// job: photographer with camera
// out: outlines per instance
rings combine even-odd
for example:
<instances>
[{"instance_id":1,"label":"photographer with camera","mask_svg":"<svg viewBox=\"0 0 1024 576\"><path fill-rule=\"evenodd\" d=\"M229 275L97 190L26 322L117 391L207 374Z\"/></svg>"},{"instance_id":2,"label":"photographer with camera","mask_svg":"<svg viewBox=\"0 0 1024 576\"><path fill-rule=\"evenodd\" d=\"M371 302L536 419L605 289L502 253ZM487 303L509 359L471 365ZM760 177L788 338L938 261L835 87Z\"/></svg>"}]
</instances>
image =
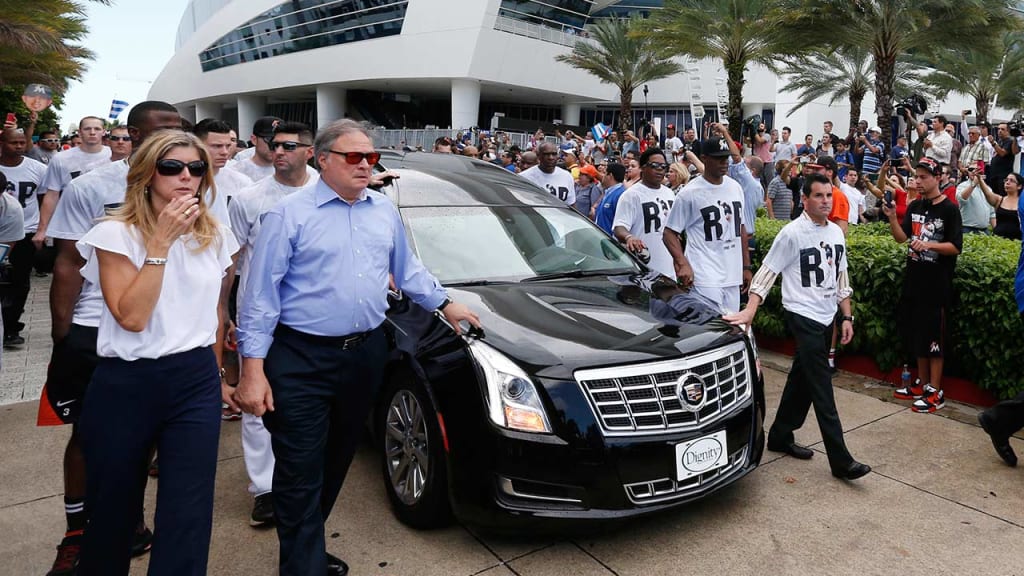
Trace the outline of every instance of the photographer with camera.
<instances>
[{"instance_id":1,"label":"photographer with camera","mask_svg":"<svg viewBox=\"0 0 1024 576\"><path fill-rule=\"evenodd\" d=\"M989 186L996 194L1004 195L1003 181L1013 170L1014 158L1021 152L1015 137L1020 135L1020 128L1014 122L1013 134L1010 127L1007 123L998 124L997 138L989 136L988 141L993 146L994 154L990 162L986 179Z\"/></svg>"},{"instance_id":2,"label":"photographer with camera","mask_svg":"<svg viewBox=\"0 0 1024 576\"><path fill-rule=\"evenodd\" d=\"M967 178L957 186L957 198L961 214L963 233L968 234L990 234L990 229L996 226L996 215L994 207L988 202L986 192L988 188L984 180L984 172L972 163L967 170Z\"/></svg>"}]
</instances>

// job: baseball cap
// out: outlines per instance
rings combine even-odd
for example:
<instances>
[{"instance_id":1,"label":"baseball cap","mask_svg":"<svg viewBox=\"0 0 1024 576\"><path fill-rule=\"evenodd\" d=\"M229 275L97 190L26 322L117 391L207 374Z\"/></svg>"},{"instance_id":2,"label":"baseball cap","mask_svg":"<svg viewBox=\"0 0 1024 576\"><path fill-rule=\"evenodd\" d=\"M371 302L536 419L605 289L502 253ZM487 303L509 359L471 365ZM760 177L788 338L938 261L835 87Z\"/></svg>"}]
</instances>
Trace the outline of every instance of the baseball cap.
<instances>
[{"instance_id":1,"label":"baseball cap","mask_svg":"<svg viewBox=\"0 0 1024 576\"><path fill-rule=\"evenodd\" d=\"M829 156L822 156L817 159L816 164L827 170L831 170L834 174L838 172L838 163L833 157Z\"/></svg>"},{"instance_id":2,"label":"baseball cap","mask_svg":"<svg viewBox=\"0 0 1024 576\"><path fill-rule=\"evenodd\" d=\"M599 178L599 174L596 168L592 165L587 165L579 169L579 174L584 174L595 180Z\"/></svg>"},{"instance_id":3,"label":"baseball cap","mask_svg":"<svg viewBox=\"0 0 1024 576\"><path fill-rule=\"evenodd\" d=\"M669 129L675 129L675 125L673 124L668 124L666 128Z\"/></svg>"},{"instance_id":4,"label":"baseball cap","mask_svg":"<svg viewBox=\"0 0 1024 576\"><path fill-rule=\"evenodd\" d=\"M721 157L730 156L731 154L728 141L717 136L712 136L703 142L701 149L701 155L712 157Z\"/></svg>"},{"instance_id":5,"label":"baseball cap","mask_svg":"<svg viewBox=\"0 0 1024 576\"><path fill-rule=\"evenodd\" d=\"M871 126L868 131L870 132L874 132L881 133L882 131L879 127L875 126Z\"/></svg>"},{"instance_id":6,"label":"baseball cap","mask_svg":"<svg viewBox=\"0 0 1024 576\"><path fill-rule=\"evenodd\" d=\"M273 137L275 128L283 121L281 118L270 116L265 116L256 120L253 127L253 134L261 138L269 138Z\"/></svg>"},{"instance_id":7,"label":"baseball cap","mask_svg":"<svg viewBox=\"0 0 1024 576\"><path fill-rule=\"evenodd\" d=\"M924 157L919 160L915 168L922 168L928 171L932 176L941 176L943 168L942 164L929 157Z\"/></svg>"}]
</instances>

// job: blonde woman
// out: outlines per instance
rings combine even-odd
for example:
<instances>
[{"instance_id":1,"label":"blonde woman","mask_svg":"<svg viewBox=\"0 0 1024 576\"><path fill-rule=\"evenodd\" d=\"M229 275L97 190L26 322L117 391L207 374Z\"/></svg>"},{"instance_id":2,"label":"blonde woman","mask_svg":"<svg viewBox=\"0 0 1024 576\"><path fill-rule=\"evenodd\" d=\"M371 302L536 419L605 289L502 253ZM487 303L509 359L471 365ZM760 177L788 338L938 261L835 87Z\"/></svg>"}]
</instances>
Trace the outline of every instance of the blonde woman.
<instances>
[{"instance_id":1,"label":"blonde woman","mask_svg":"<svg viewBox=\"0 0 1024 576\"><path fill-rule=\"evenodd\" d=\"M90 230L77 244L85 261L81 274L100 286L105 304L98 329L97 350L100 361L87 391L80 423L85 458L90 521L84 537L79 576L128 574L132 537L145 486L139 481L146 469L150 448L156 445L160 458L160 482L154 527L157 533L149 565L148 575L205 575L212 521L214 484L222 398L216 347L221 341L221 303L230 285L232 256L239 248L231 231L212 216L205 202L200 200L213 183L209 154L196 136L176 131L161 131L149 137L131 160L124 204Z\"/></svg>"},{"instance_id":2,"label":"blonde woman","mask_svg":"<svg viewBox=\"0 0 1024 576\"><path fill-rule=\"evenodd\" d=\"M668 182L668 186L672 189L674 193L678 194L689 181L690 177L689 171L685 165L679 162L674 162L669 166L669 170L667 176Z\"/></svg>"}]
</instances>

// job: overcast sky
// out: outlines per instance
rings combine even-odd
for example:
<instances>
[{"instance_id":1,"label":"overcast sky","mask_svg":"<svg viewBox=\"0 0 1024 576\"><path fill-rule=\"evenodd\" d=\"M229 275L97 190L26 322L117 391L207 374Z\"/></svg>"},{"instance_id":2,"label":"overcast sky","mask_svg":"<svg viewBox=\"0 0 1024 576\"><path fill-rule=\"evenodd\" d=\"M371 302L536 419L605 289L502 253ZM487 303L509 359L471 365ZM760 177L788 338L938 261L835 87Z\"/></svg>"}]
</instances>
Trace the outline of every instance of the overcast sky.
<instances>
[{"instance_id":1,"label":"overcast sky","mask_svg":"<svg viewBox=\"0 0 1024 576\"><path fill-rule=\"evenodd\" d=\"M110 6L87 1L89 35L84 44L95 53L96 59L87 64L88 69L82 81L72 83L66 96L63 109L59 111L62 130L66 130L69 123L77 123L82 116L95 115L104 118L108 116L112 99L116 98L128 102L130 106L145 100L152 82L173 54L177 27L188 0L115 0ZM127 119L126 109L120 116L122 122Z\"/></svg>"}]
</instances>

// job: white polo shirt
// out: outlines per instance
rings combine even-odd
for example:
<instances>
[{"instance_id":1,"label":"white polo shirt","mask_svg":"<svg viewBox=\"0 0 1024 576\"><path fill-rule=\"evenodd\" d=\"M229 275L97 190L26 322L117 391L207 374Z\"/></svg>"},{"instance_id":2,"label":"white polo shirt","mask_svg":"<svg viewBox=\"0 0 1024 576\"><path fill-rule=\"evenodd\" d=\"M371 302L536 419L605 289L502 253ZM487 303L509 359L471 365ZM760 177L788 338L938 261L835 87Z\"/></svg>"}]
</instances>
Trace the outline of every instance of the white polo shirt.
<instances>
[{"instance_id":1,"label":"white polo shirt","mask_svg":"<svg viewBox=\"0 0 1024 576\"><path fill-rule=\"evenodd\" d=\"M97 354L102 357L115 357L130 361L144 358L153 359L210 345L215 342L218 325L218 304L223 276L232 263L232 256L238 249L238 244L227 226L220 224L218 237L206 250L195 252L198 245L191 235L177 239L169 249L159 296L148 323L141 332L128 331L119 325L105 304L102 308L97 341ZM81 272L93 284L100 285L97 249L124 255L140 270L148 254L137 229L122 222L107 220L96 225L76 244L86 263Z\"/></svg>"}]
</instances>

